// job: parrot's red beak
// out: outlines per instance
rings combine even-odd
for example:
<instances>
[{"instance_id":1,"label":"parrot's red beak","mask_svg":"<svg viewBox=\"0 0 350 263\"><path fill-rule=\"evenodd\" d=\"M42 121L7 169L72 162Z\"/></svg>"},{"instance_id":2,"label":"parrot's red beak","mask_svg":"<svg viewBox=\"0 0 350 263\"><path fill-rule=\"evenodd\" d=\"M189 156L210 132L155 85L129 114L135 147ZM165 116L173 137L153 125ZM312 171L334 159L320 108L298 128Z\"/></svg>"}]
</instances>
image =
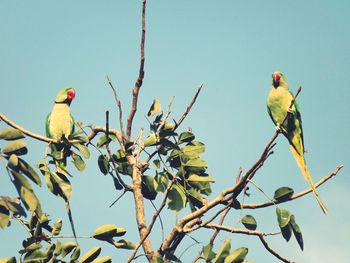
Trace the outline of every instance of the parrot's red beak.
<instances>
[{"instance_id":1,"label":"parrot's red beak","mask_svg":"<svg viewBox=\"0 0 350 263\"><path fill-rule=\"evenodd\" d=\"M276 71L273 75L273 83L274 87L278 87L280 82L280 74L277 72Z\"/></svg>"},{"instance_id":2,"label":"parrot's red beak","mask_svg":"<svg viewBox=\"0 0 350 263\"><path fill-rule=\"evenodd\" d=\"M67 94L67 98L70 102L71 101L75 98L75 91L72 87L68 92Z\"/></svg>"}]
</instances>

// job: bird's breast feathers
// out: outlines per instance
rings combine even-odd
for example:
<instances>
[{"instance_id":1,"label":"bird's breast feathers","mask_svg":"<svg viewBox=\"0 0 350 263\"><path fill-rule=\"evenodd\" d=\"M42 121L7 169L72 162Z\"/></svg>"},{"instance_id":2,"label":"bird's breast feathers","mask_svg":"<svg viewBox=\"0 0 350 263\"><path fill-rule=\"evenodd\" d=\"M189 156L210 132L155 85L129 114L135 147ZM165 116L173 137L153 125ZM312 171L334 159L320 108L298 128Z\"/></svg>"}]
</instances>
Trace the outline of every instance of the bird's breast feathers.
<instances>
[{"instance_id":1,"label":"bird's breast feathers","mask_svg":"<svg viewBox=\"0 0 350 263\"><path fill-rule=\"evenodd\" d=\"M70 109L68 105L64 104L55 104L53 110L52 110L49 122L49 127L50 133L52 138L58 139L62 137L62 135L68 136L71 132L73 123L72 118L70 114Z\"/></svg>"}]
</instances>

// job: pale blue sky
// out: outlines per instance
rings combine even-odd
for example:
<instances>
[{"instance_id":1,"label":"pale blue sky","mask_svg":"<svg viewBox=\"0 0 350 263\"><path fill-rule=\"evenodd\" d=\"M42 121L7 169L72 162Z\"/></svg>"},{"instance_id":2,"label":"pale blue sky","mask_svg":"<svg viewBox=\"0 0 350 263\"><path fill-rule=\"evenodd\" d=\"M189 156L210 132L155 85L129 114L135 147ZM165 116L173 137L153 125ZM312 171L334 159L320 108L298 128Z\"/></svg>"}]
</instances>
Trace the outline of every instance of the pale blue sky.
<instances>
[{"instance_id":1,"label":"pale blue sky","mask_svg":"<svg viewBox=\"0 0 350 263\"><path fill-rule=\"evenodd\" d=\"M346 165L341 173L318 190L330 212L324 217L312 195L283 206L294 213L304 235L305 249L301 252L293 238L288 244L279 236L270 239L272 246L286 257L301 262L345 262L348 257L350 226L349 198L350 132L349 110L350 92L349 86L350 52L350 1L202 1L173 1L149 1L147 9L146 62L144 84L141 89L139 110L135 119L134 132L148 125L144 117L154 97L159 98L164 106L174 95L173 118L179 118L200 83L204 81L204 88L193 110L183 125L184 130L191 126L197 137L207 145L205 158L208 162L210 174L216 179L213 196L232 183L240 165L246 170L254 163L275 129L266 111L266 97L271 84L271 72L281 70L286 74L291 90L295 92L300 84L304 88L298 99L302 113L308 165L315 181L328 174L340 163ZM104 111L110 109L112 116L111 126L117 127L117 115L111 91L106 82L106 75L110 76L123 103L125 114L129 110L133 85L138 72L141 1L4 1L0 2L0 76L1 112L27 129L44 135L44 120L60 87L73 85L77 94L71 110L76 120L97 125L104 124ZM79 235L90 235L95 228L104 223L114 223L129 230L125 238L137 242L131 195L109 210L108 205L117 196L110 179L100 174L95 159L97 155L92 148L93 155L86 172L76 174L73 180L72 207ZM275 153L255 177L255 182L271 196L276 188L286 185L298 191L304 190L307 186L289 150L288 143L281 136L275 149ZM10 228L0 231L0 257L14 255L20 248L25 231L14 222ZM250 250L247 259L257 262L277 262L254 237L233 237L233 247L247 246ZM44 187L35 191L45 200L42 207L55 218L61 215L67 224L63 201L57 199ZM269 232L278 230L274 208L259 211L247 211L256 217L259 230ZM129 254L94 240L81 241L83 251L98 244L103 247L102 253L123 261ZM30 148L28 160L33 164L43 157L45 145L27 138ZM16 196L15 190L1 166L0 171L0 194ZM206 230L194 234L204 245L208 242L211 232ZM245 200L249 202L265 201L264 196L252 188L252 196ZM187 252L185 262L199 251L201 246L197 244ZM234 223L238 215L238 211L233 211L226 224L241 227ZM163 213L163 219L167 224L175 221L174 213ZM217 241L231 237L227 234L222 234ZM154 235L155 248L160 238ZM70 234L70 228L66 224L65 233ZM180 253L186 246L178 248ZM189 238L186 245L192 242Z\"/></svg>"}]
</instances>

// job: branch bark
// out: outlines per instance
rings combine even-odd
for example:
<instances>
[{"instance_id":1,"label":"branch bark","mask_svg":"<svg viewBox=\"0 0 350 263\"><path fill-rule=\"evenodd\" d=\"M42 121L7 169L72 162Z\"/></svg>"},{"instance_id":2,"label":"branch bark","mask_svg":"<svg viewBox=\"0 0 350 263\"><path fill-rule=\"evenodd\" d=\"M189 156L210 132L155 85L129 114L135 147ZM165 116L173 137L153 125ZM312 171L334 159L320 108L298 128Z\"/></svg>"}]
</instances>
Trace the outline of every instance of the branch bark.
<instances>
[{"instance_id":1,"label":"branch bark","mask_svg":"<svg viewBox=\"0 0 350 263\"><path fill-rule=\"evenodd\" d=\"M263 245L270 253L283 262L288 263L293 263L293 261L287 259L282 256L272 248L271 247L268 243L264 237L268 235L271 235L280 234L278 233L267 234L259 231L246 230L242 229L238 229L225 226L216 224L209 224L204 227L206 228L211 228L216 230L220 230L232 233L242 234L249 235L258 236Z\"/></svg>"},{"instance_id":2,"label":"branch bark","mask_svg":"<svg viewBox=\"0 0 350 263\"><path fill-rule=\"evenodd\" d=\"M306 195L307 194L312 192L312 188L310 186L310 188L306 190L293 195L292 195L290 199L284 200L274 200L269 202L254 204L242 204L241 207L243 209L256 209L260 208L267 207L278 204L291 201L299 198ZM343 165L340 165L336 167L336 168L332 173L325 177L315 184L315 188L317 188L322 185L330 179L338 174L338 173L343 167Z\"/></svg>"},{"instance_id":3,"label":"branch bark","mask_svg":"<svg viewBox=\"0 0 350 263\"><path fill-rule=\"evenodd\" d=\"M144 52L145 43L146 27L145 23L146 5L146 0L142 0L142 28L140 53L140 63L139 74L134 86L133 90L133 94L132 105L130 113L128 117L127 122L126 139L130 139L133 119L137 110L138 98L139 92L143 82L144 76L145 50Z\"/></svg>"},{"instance_id":4,"label":"branch bark","mask_svg":"<svg viewBox=\"0 0 350 263\"><path fill-rule=\"evenodd\" d=\"M147 223L146 225L144 206L144 201L141 189L142 189L142 179L141 168L136 158L132 155L128 155L127 158L128 163L132 166L133 193L134 197L135 206L136 218L140 239L143 240L142 246L146 255L149 260L151 260L153 254L153 250L148 236Z\"/></svg>"}]
</instances>

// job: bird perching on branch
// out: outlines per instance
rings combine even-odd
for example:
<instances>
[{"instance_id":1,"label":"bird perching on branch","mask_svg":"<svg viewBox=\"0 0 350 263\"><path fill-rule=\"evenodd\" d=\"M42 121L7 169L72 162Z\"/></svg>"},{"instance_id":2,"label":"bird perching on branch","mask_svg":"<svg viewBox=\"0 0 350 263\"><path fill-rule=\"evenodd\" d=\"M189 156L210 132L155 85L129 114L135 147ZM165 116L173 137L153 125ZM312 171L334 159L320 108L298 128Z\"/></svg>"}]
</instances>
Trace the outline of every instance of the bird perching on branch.
<instances>
[{"instance_id":1,"label":"bird perching on branch","mask_svg":"<svg viewBox=\"0 0 350 263\"><path fill-rule=\"evenodd\" d=\"M267 102L268 113L280 132L288 139L292 153L304 177L310 185L318 203L325 214L327 213L327 209L323 203L317 191L312 179L304 157L304 147L302 123L301 116L298 104L295 102L291 105L294 98L293 94L289 90L287 81L283 73L279 72L272 73L273 85L268 95Z\"/></svg>"}]
</instances>

